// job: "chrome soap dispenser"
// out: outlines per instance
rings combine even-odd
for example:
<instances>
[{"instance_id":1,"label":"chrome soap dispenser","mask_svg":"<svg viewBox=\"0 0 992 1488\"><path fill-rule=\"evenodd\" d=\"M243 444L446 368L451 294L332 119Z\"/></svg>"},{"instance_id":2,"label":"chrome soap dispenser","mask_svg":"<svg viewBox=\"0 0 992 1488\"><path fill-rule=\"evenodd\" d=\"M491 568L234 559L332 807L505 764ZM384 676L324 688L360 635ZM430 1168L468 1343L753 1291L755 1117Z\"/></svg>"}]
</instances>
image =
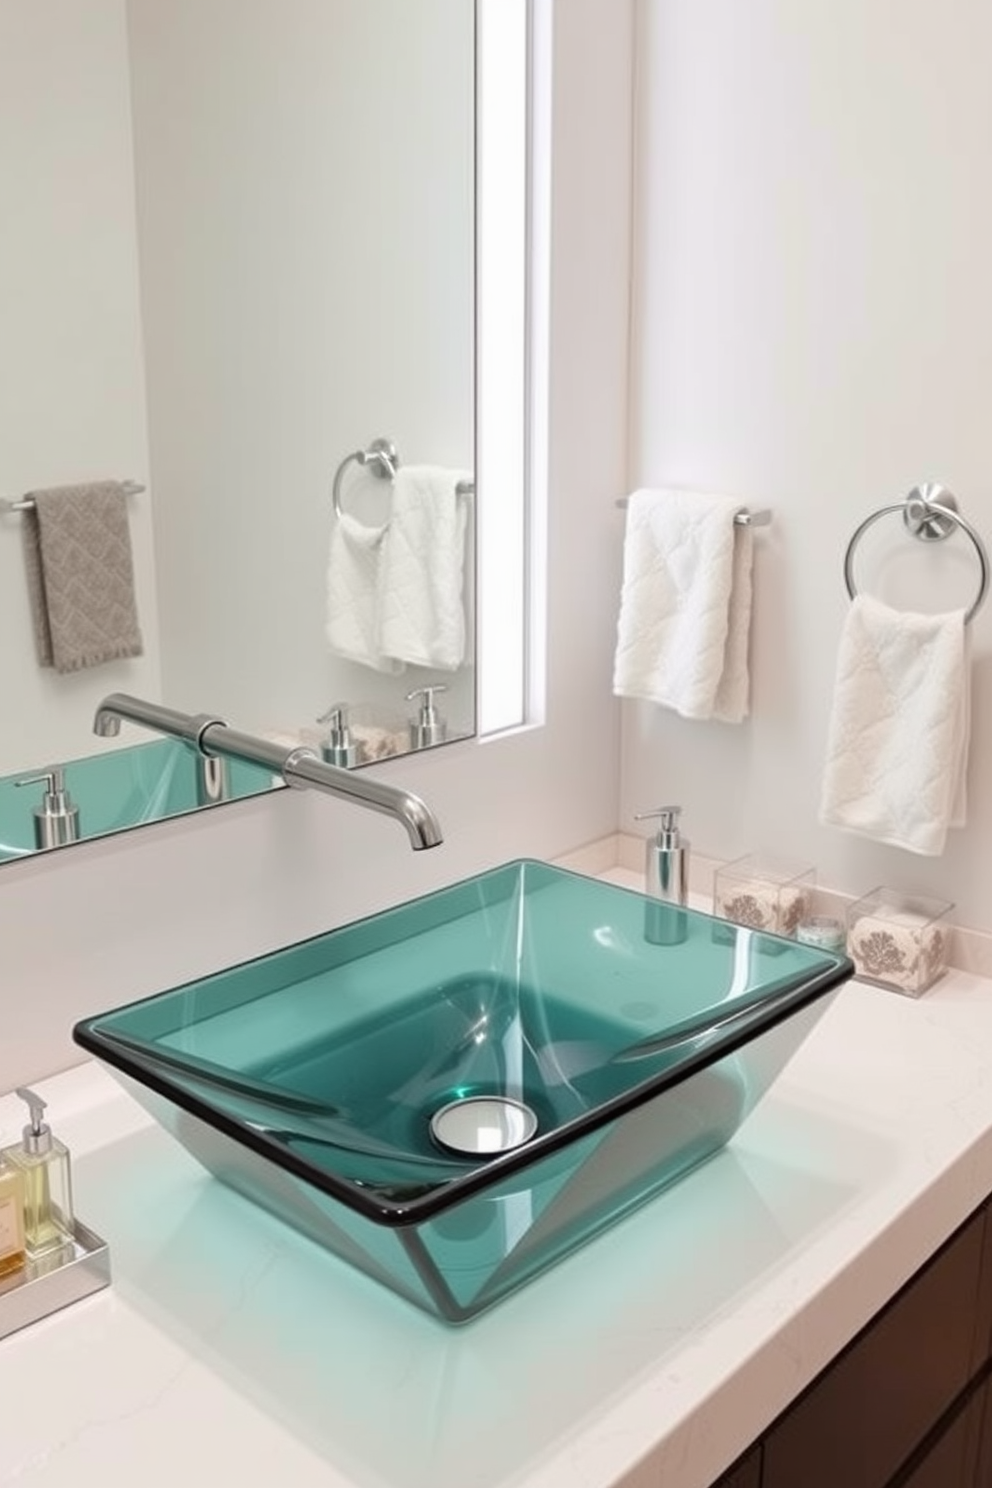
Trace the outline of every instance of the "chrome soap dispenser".
<instances>
[{"instance_id":1,"label":"chrome soap dispenser","mask_svg":"<svg viewBox=\"0 0 992 1488\"><path fill-rule=\"evenodd\" d=\"M690 844L681 837L679 822L681 806L667 806L637 815L636 820L659 819L659 827L654 837L648 840L646 854L646 893L666 902L685 906L688 895L688 860Z\"/></svg>"},{"instance_id":2,"label":"chrome soap dispenser","mask_svg":"<svg viewBox=\"0 0 992 1488\"><path fill-rule=\"evenodd\" d=\"M321 743L321 755L327 763L343 768L354 768L359 762L359 748L352 736L349 722L348 705L344 703L336 703L316 720L320 724L329 724L329 732L327 738Z\"/></svg>"},{"instance_id":3,"label":"chrome soap dispenser","mask_svg":"<svg viewBox=\"0 0 992 1488\"><path fill-rule=\"evenodd\" d=\"M687 930L686 916L670 906L685 907L688 896L688 875L689 843L682 838L679 825L681 806L665 806L636 816L635 820L658 819L659 825L655 835L646 842L645 886L647 896L660 903L648 905L645 924L645 937L651 944L679 944L686 938Z\"/></svg>"},{"instance_id":4,"label":"chrome soap dispenser","mask_svg":"<svg viewBox=\"0 0 992 1488\"><path fill-rule=\"evenodd\" d=\"M53 766L51 770L38 775L22 779L15 782L18 787L34 784L44 784L46 788L41 805L33 811L36 848L43 849L77 841L79 837L79 810L70 797L65 785L63 766Z\"/></svg>"},{"instance_id":5,"label":"chrome soap dispenser","mask_svg":"<svg viewBox=\"0 0 992 1488\"><path fill-rule=\"evenodd\" d=\"M426 748L445 741L447 737L447 722L439 716L434 701L435 694L448 690L444 684L435 684L412 690L406 696L408 702L420 696L421 703L417 719L410 721L409 728L410 742L413 749Z\"/></svg>"},{"instance_id":6,"label":"chrome soap dispenser","mask_svg":"<svg viewBox=\"0 0 992 1488\"><path fill-rule=\"evenodd\" d=\"M72 1241L74 1237L74 1222L69 1151L43 1119L46 1103L31 1089L18 1088L16 1093L28 1106L30 1121L23 1129L21 1145L6 1148L0 1155L10 1167L20 1174L23 1182L24 1232L26 1248L29 1258L45 1254Z\"/></svg>"}]
</instances>

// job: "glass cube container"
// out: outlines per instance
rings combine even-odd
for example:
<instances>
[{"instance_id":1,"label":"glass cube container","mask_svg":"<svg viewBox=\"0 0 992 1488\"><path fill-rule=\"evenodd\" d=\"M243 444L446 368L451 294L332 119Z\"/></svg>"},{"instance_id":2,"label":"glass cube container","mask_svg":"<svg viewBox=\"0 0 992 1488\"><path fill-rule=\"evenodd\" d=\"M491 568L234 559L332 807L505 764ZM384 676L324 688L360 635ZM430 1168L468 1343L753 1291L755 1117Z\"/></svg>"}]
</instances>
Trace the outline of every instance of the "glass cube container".
<instances>
[{"instance_id":1,"label":"glass cube container","mask_svg":"<svg viewBox=\"0 0 992 1488\"><path fill-rule=\"evenodd\" d=\"M725 865L716 872L714 880L714 914L722 919L751 928L791 937L812 912L816 875L815 867L758 853L744 856Z\"/></svg>"},{"instance_id":2,"label":"glass cube container","mask_svg":"<svg viewBox=\"0 0 992 1488\"><path fill-rule=\"evenodd\" d=\"M447 1323L465 1322L614 1223L724 1146L853 970L845 957L723 923L717 940L712 916L684 908L680 941L661 945L652 936L656 900L537 862L516 861L385 912L76 1025L75 1040L105 1063L169 1132L218 1177L378 1281Z\"/></svg>"},{"instance_id":3,"label":"glass cube container","mask_svg":"<svg viewBox=\"0 0 992 1488\"><path fill-rule=\"evenodd\" d=\"M878 887L852 905L848 912L848 953L855 965L855 973L860 979L916 997L928 990L946 971L950 915L955 905L941 899L903 893L886 887Z\"/></svg>"}]
</instances>

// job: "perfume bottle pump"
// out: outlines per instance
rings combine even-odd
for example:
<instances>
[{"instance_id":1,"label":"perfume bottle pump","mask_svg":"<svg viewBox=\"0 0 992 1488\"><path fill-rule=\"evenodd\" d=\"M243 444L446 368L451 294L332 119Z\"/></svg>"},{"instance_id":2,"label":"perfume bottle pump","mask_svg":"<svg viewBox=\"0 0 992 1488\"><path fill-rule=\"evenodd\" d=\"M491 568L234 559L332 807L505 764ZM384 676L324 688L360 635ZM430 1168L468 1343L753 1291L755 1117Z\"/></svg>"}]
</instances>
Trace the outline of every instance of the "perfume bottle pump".
<instances>
[{"instance_id":1,"label":"perfume bottle pump","mask_svg":"<svg viewBox=\"0 0 992 1488\"><path fill-rule=\"evenodd\" d=\"M75 1235L71 1185L70 1154L43 1119L46 1104L34 1091L20 1087L16 1093L27 1103L30 1116L19 1145L6 1148L0 1156L19 1177L23 1186L24 1239L28 1257L44 1254L71 1241Z\"/></svg>"}]
</instances>

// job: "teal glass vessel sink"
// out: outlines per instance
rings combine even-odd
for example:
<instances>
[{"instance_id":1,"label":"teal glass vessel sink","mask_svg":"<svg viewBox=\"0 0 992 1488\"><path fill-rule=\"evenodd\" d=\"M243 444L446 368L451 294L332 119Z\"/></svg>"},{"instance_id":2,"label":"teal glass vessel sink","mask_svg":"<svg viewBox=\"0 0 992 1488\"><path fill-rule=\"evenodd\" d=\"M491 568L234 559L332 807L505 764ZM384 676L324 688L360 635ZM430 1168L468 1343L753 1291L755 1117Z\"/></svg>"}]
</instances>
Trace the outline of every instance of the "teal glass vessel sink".
<instances>
[{"instance_id":1,"label":"teal glass vessel sink","mask_svg":"<svg viewBox=\"0 0 992 1488\"><path fill-rule=\"evenodd\" d=\"M517 861L351 925L80 1023L74 1039L120 1076L139 1101L210 1171L394 1291L450 1323L469 1319L616 1221L726 1143L854 968L846 958L691 911L664 906L642 895L532 861Z\"/></svg>"}]
</instances>

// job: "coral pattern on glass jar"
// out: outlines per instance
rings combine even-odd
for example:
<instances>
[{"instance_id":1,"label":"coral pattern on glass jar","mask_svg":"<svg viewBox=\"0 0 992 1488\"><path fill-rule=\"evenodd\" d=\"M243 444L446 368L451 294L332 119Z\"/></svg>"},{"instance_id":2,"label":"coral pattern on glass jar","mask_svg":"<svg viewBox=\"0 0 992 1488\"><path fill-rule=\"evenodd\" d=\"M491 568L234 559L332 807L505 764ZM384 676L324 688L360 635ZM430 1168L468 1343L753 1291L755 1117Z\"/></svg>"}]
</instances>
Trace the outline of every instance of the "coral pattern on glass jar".
<instances>
[{"instance_id":1,"label":"coral pattern on glass jar","mask_svg":"<svg viewBox=\"0 0 992 1488\"><path fill-rule=\"evenodd\" d=\"M753 894L741 893L723 902L722 911L724 917L739 924L756 929L764 929L769 925L770 919L766 912L767 904L763 905Z\"/></svg>"},{"instance_id":2,"label":"coral pattern on glass jar","mask_svg":"<svg viewBox=\"0 0 992 1488\"><path fill-rule=\"evenodd\" d=\"M899 948L893 936L887 932L875 930L856 942L857 958L867 975L883 978L896 977L900 980L906 980L912 976L916 966L916 960L908 963L904 954Z\"/></svg>"}]
</instances>

